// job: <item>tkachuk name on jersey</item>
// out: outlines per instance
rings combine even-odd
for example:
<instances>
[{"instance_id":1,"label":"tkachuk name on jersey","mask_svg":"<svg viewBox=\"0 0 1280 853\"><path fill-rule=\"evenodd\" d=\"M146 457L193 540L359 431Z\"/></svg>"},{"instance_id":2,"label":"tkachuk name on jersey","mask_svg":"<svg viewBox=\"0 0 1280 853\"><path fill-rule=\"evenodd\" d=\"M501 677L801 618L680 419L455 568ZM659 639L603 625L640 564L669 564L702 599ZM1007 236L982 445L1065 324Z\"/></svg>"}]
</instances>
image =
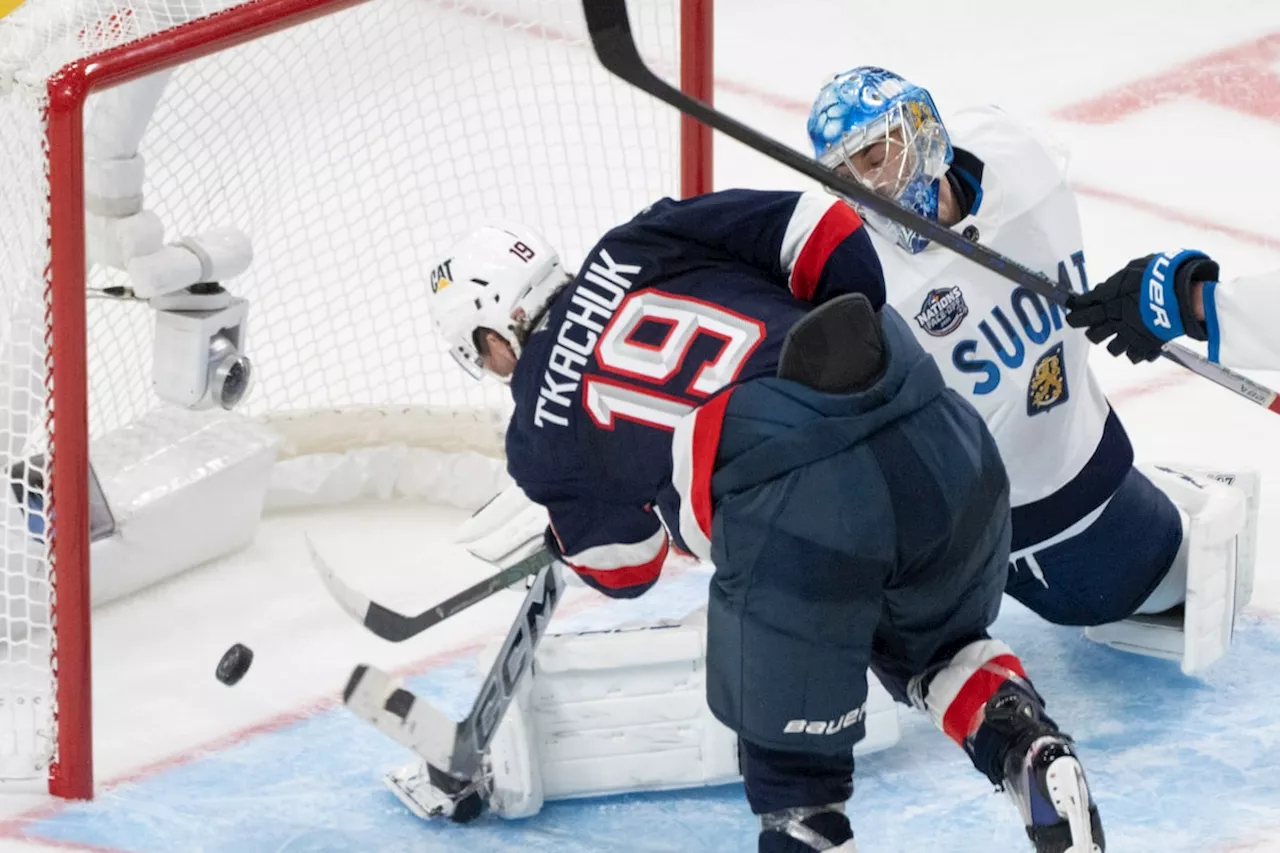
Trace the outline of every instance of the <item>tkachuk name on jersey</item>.
<instances>
[{"instance_id":1,"label":"tkachuk name on jersey","mask_svg":"<svg viewBox=\"0 0 1280 853\"><path fill-rule=\"evenodd\" d=\"M968 308L959 285L948 288L933 289L925 296L920 312L913 317L922 330L931 336L943 337L957 330L968 315Z\"/></svg>"},{"instance_id":2,"label":"tkachuk name on jersey","mask_svg":"<svg viewBox=\"0 0 1280 853\"><path fill-rule=\"evenodd\" d=\"M833 735L861 722L865 719L865 703L835 719L828 721L823 720L815 721L800 719L795 719L788 721L784 728L784 734L800 734Z\"/></svg>"},{"instance_id":3,"label":"tkachuk name on jersey","mask_svg":"<svg viewBox=\"0 0 1280 853\"><path fill-rule=\"evenodd\" d=\"M551 350L548 369L544 374L533 417L534 425L541 428L548 424L559 426L568 426L567 412L571 404L570 397L582 381L581 367L586 365L601 333L634 283L626 277L638 275L641 266L617 263L603 247L599 252L599 260L592 262L585 273L576 282L570 298L571 307L557 332L556 343ZM559 408L563 413L554 411L552 407Z\"/></svg>"}]
</instances>

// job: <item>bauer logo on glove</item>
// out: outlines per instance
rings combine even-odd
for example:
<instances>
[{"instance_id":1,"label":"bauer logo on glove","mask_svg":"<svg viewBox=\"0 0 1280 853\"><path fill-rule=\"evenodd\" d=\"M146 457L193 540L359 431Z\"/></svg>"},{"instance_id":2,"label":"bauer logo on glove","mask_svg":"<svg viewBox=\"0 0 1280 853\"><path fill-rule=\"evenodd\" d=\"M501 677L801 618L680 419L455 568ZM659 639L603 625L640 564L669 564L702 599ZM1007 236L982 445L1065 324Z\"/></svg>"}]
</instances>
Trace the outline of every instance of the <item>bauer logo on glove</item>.
<instances>
[{"instance_id":1,"label":"bauer logo on glove","mask_svg":"<svg viewBox=\"0 0 1280 853\"><path fill-rule=\"evenodd\" d=\"M1107 342L1107 350L1116 356L1125 355L1134 363L1158 358L1165 344L1183 335L1202 341L1207 337L1205 324L1195 314L1191 292L1194 283L1218 279L1218 265L1201 252L1181 250L1136 258L1089 293L1074 297L1068 303L1067 322L1073 327L1085 329L1087 338L1094 343Z\"/></svg>"},{"instance_id":2,"label":"bauer logo on glove","mask_svg":"<svg viewBox=\"0 0 1280 853\"><path fill-rule=\"evenodd\" d=\"M1176 256L1168 253L1153 256L1144 273L1145 284L1142 311L1144 320L1153 333L1166 340L1182 335L1183 331L1181 320L1177 313L1177 300L1171 282L1168 277ZM1170 307L1174 312L1172 319L1170 315Z\"/></svg>"}]
</instances>

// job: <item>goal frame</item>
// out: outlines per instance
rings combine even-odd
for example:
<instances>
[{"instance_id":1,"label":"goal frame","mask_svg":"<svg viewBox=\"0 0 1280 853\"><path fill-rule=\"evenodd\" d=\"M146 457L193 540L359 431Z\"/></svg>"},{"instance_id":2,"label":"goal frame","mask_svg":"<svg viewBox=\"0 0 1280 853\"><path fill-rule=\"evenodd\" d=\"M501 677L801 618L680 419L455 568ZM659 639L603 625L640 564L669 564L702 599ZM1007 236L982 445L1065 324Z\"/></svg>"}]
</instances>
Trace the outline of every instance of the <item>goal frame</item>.
<instances>
[{"instance_id":1,"label":"goal frame","mask_svg":"<svg viewBox=\"0 0 1280 853\"><path fill-rule=\"evenodd\" d=\"M56 752L49 770L49 793L65 799L91 799L94 793L90 609L89 448L87 358L84 131L84 105L91 94L362 4L370 0L255 0L73 62L53 73L47 84L46 147L48 154L50 261L46 276L48 316L46 322L49 456L48 463L49 568L52 591L52 672L56 682ZM711 104L713 92L713 0L680 0L680 86L687 94ZM712 130L687 115L680 118L680 192L684 198L712 190Z\"/></svg>"}]
</instances>

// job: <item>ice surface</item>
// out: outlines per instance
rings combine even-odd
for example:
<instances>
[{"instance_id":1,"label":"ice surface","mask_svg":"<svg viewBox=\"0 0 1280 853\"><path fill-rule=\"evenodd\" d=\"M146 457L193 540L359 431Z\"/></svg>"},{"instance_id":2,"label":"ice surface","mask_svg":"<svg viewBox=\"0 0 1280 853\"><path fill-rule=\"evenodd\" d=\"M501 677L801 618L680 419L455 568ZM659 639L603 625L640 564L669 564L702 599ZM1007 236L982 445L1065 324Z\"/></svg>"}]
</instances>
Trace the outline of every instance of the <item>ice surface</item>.
<instances>
[{"instance_id":1,"label":"ice surface","mask_svg":"<svg viewBox=\"0 0 1280 853\"><path fill-rule=\"evenodd\" d=\"M251 551L95 614L96 760L101 794L94 803L23 813L30 800L0 801L14 820L0 827L0 850L75 849L129 851L673 851L753 849L754 827L738 787L552 804L532 820L509 824L488 816L469 827L424 824L410 816L379 784L380 773L409 756L333 704L351 666L364 659L415 674L417 688L458 709L469 701L475 645L502 632L517 596L507 592L405 645L381 644L344 618L310 574L300 536L310 530L350 581L411 611L475 581L485 569L447 542L461 513L408 504L272 517ZM1267 52L1280 31L1280 6L1268 0L1221 0L1212 4L1095 0L1049 5L1002 0L922 0L906 5L797 0L723 0L716 11L719 105L801 149L808 101L828 73L857 64L878 62L931 87L943 113L969 103L995 102L1038 122L1071 152L1073 174L1080 182L1089 272L1095 283L1131 256L1180 243L1217 254L1228 277L1280 265L1279 176L1271 161L1280 146L1280 105L1267 88L1280 60ZM1280 851L1280 601L1279 420L1167 365L1132 367L1097 353L1096 365L1143 458L1258 468L1265 473L1256 593L1231 654L1201 680L1184 678L1173 664L1121 654L1089 643L1075 630L1047 627L1011 602L996 629L1026 660L1056 717L1077 735L1116 851ZM1017 818L953 746L919 719L910 720L899 748L860 760L851 810L861 849L871 852L1023 850ZM1062 111L1143 78L1194 80L1178 71L1196 58L1240 46L1232 86L1255 97L1261 116L1185 93L1101 124ZM665 580L643 601L617 606L582 590L572 595L558 626L608 625L644 614L678 614L697 604L706 575L691 570ZM795 187L805 183L734 142L717 142L717 186ZM214 682L212 670L225 647L239 640L259 652L253 669L234 690Z\"/></svg>"}]
</instances>

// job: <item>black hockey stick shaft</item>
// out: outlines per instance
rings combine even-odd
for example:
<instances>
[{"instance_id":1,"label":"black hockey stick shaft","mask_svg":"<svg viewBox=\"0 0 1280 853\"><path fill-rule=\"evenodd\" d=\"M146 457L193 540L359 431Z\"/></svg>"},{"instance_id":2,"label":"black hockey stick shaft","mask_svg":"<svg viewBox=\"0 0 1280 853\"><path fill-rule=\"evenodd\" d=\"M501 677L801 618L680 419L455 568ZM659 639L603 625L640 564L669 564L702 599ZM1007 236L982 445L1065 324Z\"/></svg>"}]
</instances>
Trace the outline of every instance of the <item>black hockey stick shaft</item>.
<instances>
[{"instance_id":1,"label":"black hockey stick shaft","mask_svg":"<svg viewBox=\"0 0 1280 853\"><path fill-rule=\"evenodd\" d=\"M363 621L364 626L379 637L394 642L401 642L411 638L527 577L536 574L547 562L544 552L532 556L479 582L436 605L414 616L406 616L371 600Z\"/></svg>"},{"instance_id":2,"label":"black hockey stick shaft","mask_svg":"<svg viewBox=\"0 0 1280 853\"><path fill-rule=\"evenodd\" d=\"M380 638L393 642L401 642L416 636L431 627L527 577L535 575L554 560L545 548L541 548L483 580L414 616L404 615L377 602L347 584L333 569L319 552L310 538L306 539L313 566L334 601L350 616Z\"/></svg>"},{"instance_id":3,"label":"black hockey stick shaft","mask_svg":"<svg viewBox=\"0 0 1280 853\"><path fill-rule=\"evenodd\" d=\"M874 212L908 228L1016 284L1058 304L1064 303L1072 292L1053 280L906 208L841 175L805 155L686 94L654 74L640 56L629 24L626 0L582 0L588 28L595 52L606 69L621 79L757 151L797 171ZM1193 351L1177 344L1166 344L1162 356L1262 406L1280 414L1280 404L1274 391L1240 374L1206 360Z\"/></svg>"},{"instance_id":4,"label":"black hockey stick shaft","mask_svg":"<svg viewBox=\"0 0 1280 853\"><path fill-rule=\"evenodd\" d=\"M479 690L469 714L461 721L454 721L408 689L398 686L387 673L364 663L354 669L343 692L343 701L351 710L406 747L413 750L449 779L433 773L432 783L446 793L457 793L476 781L482 771L482 759L517 691L521 678L530 670L536 650L563 595L563 582L551 562L544 560Z\"/></svg>"}]
</instances>

